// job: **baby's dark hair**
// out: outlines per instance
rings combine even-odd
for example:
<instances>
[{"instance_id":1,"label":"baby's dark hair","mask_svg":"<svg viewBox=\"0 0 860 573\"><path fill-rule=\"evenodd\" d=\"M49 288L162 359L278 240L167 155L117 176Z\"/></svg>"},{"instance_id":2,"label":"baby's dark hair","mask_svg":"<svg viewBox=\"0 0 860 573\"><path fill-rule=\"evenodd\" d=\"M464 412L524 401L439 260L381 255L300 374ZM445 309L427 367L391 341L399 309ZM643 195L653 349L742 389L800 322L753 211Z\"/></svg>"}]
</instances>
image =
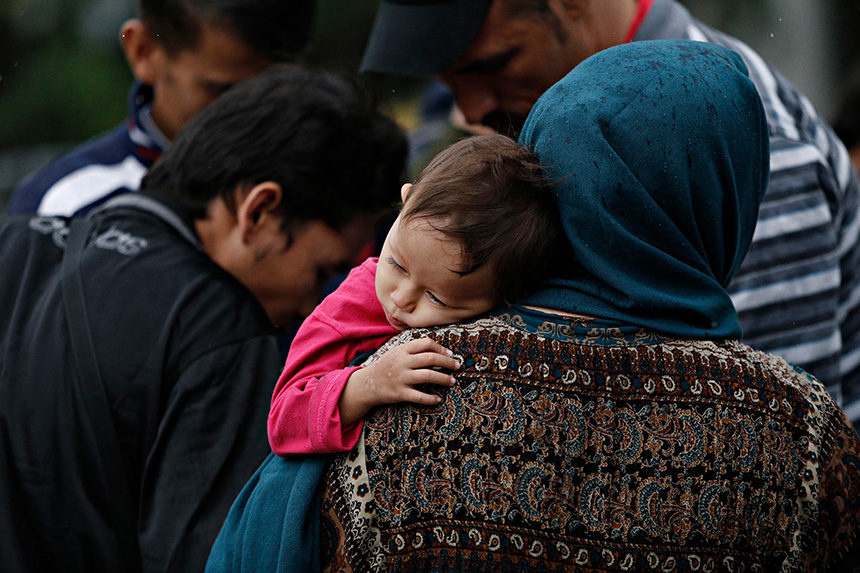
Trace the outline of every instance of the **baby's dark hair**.
<instances>
[{"instance_id":1,"label":"baby's dark hair","mask_svg":"<svg viewBox=\"0 0 860 573\"><path fill-rule=\"evenodd\" d=\"M486 264L492 265L496 276L496 297L498 301L512 302L540 283L553 259L560 240L561 228L556 200L551 183L546 180L544 170L532 152L503 135L486 135L466 138L441 151L419 175L405 200L401 216L403 222L418 219L431 220L434 228L463 245L466 266L459 274L468 274Z\"/></svg>"}]
</instances>

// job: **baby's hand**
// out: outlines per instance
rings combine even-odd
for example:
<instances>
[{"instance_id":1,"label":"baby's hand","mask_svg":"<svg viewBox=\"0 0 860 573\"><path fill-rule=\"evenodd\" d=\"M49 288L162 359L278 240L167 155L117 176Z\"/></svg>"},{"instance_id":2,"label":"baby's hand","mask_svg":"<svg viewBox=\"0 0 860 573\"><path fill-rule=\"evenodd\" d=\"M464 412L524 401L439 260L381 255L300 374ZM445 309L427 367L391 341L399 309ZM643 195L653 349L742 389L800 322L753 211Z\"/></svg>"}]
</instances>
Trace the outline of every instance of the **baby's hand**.
<instances>
[{"instance_id":1,"label":"baby's hand","mask_svg":"<svg viewBox=\"0 0 860 573\"><path fill-rule=\"evenodd\" d=\"M459 361L455 360L452 352L428 338L414 340L385 352L376 362L353 373L347 382L338 404L341 418L341 425L345 428L362 418L369 410L378 405L401 402L409 402L433 406L441 400L439 396L419 391L414 386L428 383L451 387L456 381L452 375L432 369L437 368L456 370L460 365Z\"/></svg>"},{"instance_id":2,"label":"baby's hand","mask_svg":"<svg viewBox=\"0 0 860 573\"><path fill-rule=\"evenodd\" d=\"M431 369L435 367L456 371L460 363L452 357L454 354L429 338L421 338L394 348L384 353L380 359L364 369L364 383L374 405L401 402L409 402L428 405L438 403L441 399L437 395L425 393L415 389L414 386L427 383L453 387L455 380L452 375Z\"/></svg>"}]
</instances>

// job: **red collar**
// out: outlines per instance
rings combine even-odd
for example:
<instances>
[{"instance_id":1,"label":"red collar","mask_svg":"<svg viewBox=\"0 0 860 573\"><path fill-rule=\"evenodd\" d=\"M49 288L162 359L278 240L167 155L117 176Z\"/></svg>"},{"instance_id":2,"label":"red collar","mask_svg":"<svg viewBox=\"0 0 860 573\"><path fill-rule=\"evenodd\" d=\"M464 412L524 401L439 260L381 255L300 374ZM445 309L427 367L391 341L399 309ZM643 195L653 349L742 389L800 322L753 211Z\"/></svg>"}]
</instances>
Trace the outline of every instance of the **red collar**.
<instances>
[{"instance_id":1,"label":"red collar","mask_svg":"<svg viewBox=\"0 0 860 573\"><path fill-rule=\"evenodd\" d=\"M641 25L645 19L653 3L653 0L639 0L637 12L630 28L624 41L624 43L628 43L632 41Z\"/></svg>"}]
</instances>

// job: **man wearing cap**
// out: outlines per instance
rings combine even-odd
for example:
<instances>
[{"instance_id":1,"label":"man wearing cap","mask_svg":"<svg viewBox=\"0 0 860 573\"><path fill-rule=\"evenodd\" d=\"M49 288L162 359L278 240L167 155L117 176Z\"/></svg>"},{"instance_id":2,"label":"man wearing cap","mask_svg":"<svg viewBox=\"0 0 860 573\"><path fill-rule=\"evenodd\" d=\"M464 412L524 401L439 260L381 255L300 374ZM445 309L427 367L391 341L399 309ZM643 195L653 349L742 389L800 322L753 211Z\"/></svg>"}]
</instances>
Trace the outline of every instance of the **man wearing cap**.
<instances>
[{"instance_id":1,"label":"man wearing cap","mask_svg":"<svg viewBox=\"0 0 860 573\"><path fill-rule=\"evenodd\" d=\"M763 101L770 129L771 162L770 185L760 210L753 246L728 289L742 322L746 343L780 355L820 378L857 426L860 416L860 253L857 212L860 183L843 145L800 92L750 48L738 40L702 24L674 0L382 0L364 57L362 70L401 75L436 75L450 87L467 122L516 135L537 98L581 61L606 48L631 41L673 38L710 42L730 48L742 56Z\"/></svg>"}]
</instances>

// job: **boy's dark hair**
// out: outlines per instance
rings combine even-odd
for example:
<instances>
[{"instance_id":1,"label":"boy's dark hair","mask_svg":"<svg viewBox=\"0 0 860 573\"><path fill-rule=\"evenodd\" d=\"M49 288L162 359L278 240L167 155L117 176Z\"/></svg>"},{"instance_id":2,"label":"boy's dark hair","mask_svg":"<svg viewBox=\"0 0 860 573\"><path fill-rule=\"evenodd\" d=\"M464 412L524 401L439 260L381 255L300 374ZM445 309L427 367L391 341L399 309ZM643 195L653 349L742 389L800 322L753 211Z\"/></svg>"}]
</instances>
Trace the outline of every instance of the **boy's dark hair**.
<instances>
[{"instance_id":1,"label":"boy's dark hair","mask_svg":"<svg viewBox=\"0 0 860 573\"><path fill-rule=\"evenodd\" d=\"M189 210L195 219L205 218L208 204L220 196L231 209L235 208L235 191L269 181L277 182L283 189L282 204L285 230L293 223L319 219L337 230L361 213L377 214L392 206L404 178L407 147L405 136L397 125L378 111L368 93L355 82L343 76L291 66L273 69L232 88L192 119L143 179L140 189L153 189L168 194Z\"/></svg>"},{"instance_id":2,"label":"boy's dark hair","mask_svg":"<svg viewBox=\"0 0 860 573\"><path fill-rule=\"evenodd\" d=\"M310 37L315 11L316 0L138 0L139 16L146 25L150 33L161 42L168 54L173 55L180 51L197 47L202 23L226 27L234 33L253 50L274 62L294 62L305 50Z\"/></svg>"},{"instance_id":3,"label":"boy's dark hair","mask_svg":"<svg viewBox=\"0 0 860 573\"><path fill-rule=\"evenodd\" d=\"M486 264L492 264L496 277L496 295L498 300L512 302L532 288L536 288L551 264L560 240L561 228L555 196L539 162L532 152L502 134L466 138L450 146L437 155L417 178L405 201L401 217L403 221L418 219L432 219L432 226L447 236L462 243L466 265L460 274L467 274Z\"/></svg>"}]
</instances>

